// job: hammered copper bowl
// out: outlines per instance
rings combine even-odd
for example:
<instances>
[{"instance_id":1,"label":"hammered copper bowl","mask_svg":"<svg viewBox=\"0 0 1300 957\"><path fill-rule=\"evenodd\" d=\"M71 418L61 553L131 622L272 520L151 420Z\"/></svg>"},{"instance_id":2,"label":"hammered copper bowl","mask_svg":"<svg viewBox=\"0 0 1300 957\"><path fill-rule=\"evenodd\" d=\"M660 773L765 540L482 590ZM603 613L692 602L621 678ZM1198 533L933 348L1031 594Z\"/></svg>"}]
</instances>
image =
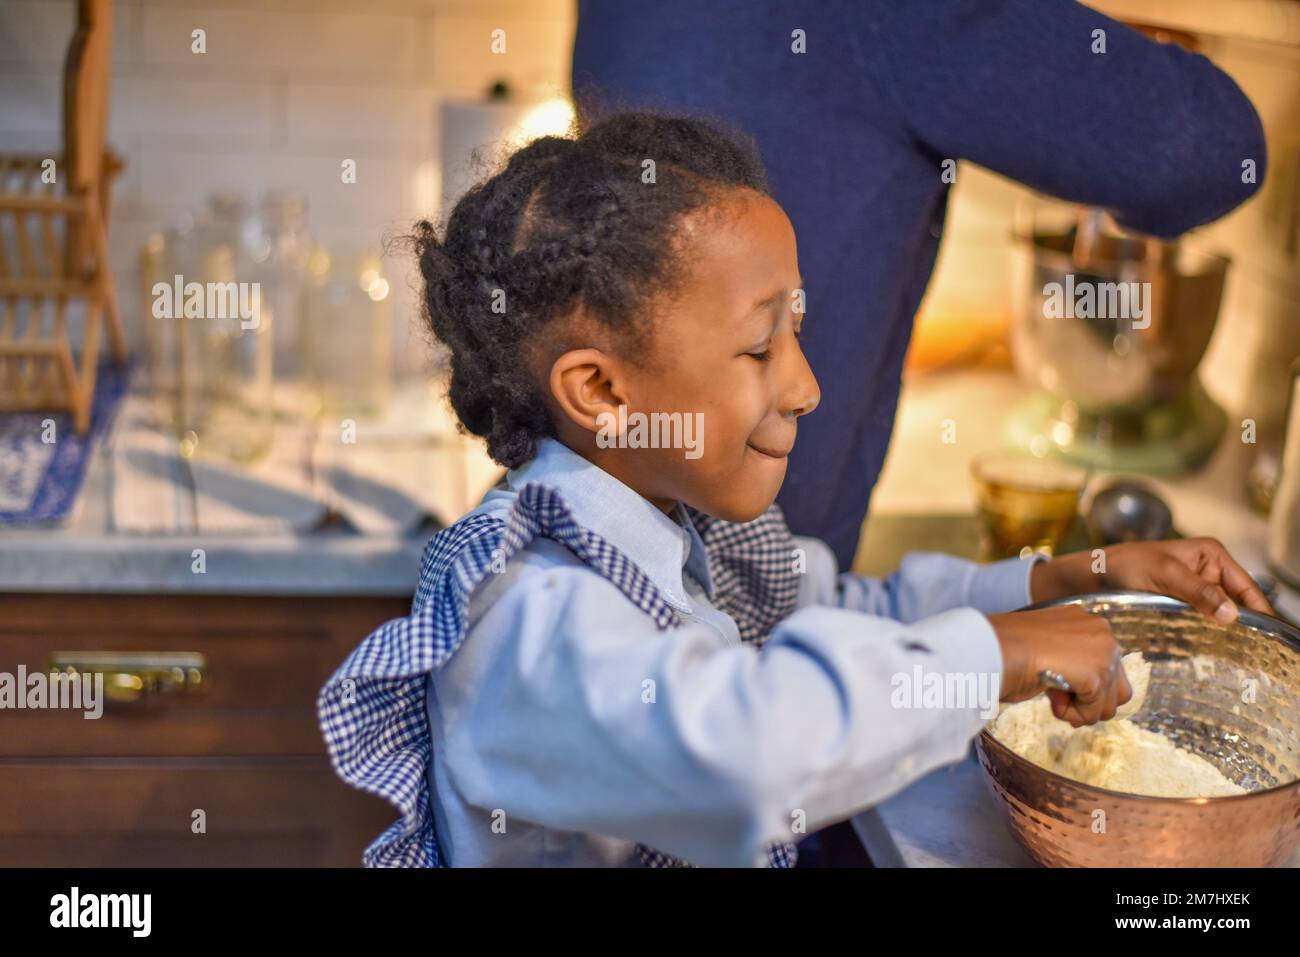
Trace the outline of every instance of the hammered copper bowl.
<instances>
[{"instance_id":1,"label":"hammered copper bowl","mask_svg":"<svg viewBox=\"0 0 1300 957\"><path fill-rule=\"evenodd\" d=\"M1280 865L1300 842L1300 630L1278 619L1246 610L1230 627L1217 624L1182 601L1143 592L1107 592L1036 604L1033 608L1076 603L1107 618L1125 651L1141 651L1153 666L1145 704L1132 720L1206 759L1251 793L1217 798L1177 799L1133 795L1088 786L1048 771L1016 755L985 730L976 740L979 759L1014 837L1038 863L1049 866L1146 867L1256 867Z\"/></svg>"}]
</instances>

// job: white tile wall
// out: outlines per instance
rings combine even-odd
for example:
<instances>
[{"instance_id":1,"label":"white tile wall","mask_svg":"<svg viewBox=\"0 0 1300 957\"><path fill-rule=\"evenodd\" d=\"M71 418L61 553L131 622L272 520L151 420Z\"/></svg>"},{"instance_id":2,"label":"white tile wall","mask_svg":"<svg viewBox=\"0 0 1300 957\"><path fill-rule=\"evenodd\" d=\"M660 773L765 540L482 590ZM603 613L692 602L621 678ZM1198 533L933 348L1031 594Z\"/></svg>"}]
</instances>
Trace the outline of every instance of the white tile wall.
<instances>
[{"instance_id":1,"label":"white tile wall","mask_svg":"<svg viewBox=\"0 0 1300 957\"><path fill-rule=\"evenodd\" d=\"M240 188L253 195L266 188L292 186L307 194L312 232L337 247L379 246L422 215L435 216L439 185L437 115L444 99L479 96L496 79L504 79L523 94L542 95L567 90L576 0L267 0L117 0L113 12L114 53L110 142L128 163L115 191L110 237L128 335L139 343L136 261L145 238L218 188ZM54 150L60 142L61 65L75 24L75 0L6 0L0 6L0 150ZM397 316L394 353L403 372L419 372L428 362L426 339L419 327L412 271L399 254L390 259ZM345 157L358 161L357 183L342 184L339 166ZM490 53L491 30L506 29L507 54ZM206 54L191 52L192 30L206 31Z\"/></svg>"}]
</instances>

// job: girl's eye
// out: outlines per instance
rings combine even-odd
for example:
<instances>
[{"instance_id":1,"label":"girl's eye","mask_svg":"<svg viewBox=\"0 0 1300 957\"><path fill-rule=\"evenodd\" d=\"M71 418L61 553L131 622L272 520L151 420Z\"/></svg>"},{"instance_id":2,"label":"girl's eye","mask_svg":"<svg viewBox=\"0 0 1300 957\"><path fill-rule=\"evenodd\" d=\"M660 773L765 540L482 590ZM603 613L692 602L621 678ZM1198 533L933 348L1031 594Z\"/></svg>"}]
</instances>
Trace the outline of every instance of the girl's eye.
<instances>
[{"instance_id":1,"label":"girl's eye","mask_svg":"<svg viewBox=\"0 0 1300 957\"><path fill-rule=\"evenodd\" d=\"M769 361L772 357L772 352L769 348L757 353L745 353L750 357L763 362Z\"/></svg>"}]
</instances>

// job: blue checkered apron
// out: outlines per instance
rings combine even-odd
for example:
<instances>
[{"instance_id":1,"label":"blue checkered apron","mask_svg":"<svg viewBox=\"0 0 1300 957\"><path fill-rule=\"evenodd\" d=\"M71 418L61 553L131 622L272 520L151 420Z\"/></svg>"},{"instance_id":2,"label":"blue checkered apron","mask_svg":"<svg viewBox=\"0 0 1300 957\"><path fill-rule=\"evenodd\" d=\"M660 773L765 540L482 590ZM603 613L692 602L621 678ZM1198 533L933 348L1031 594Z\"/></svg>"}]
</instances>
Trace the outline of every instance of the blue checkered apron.
<instances>
[{"instance_id":1,"label":"blue checkered apron","mask_svg":"<svg viewBox=\"0 0 1300 957\"><path fill-rule=\"evenodd\" d=\"M409 615L383 624L362 641L321 690L317 704L320 725L335 772L353 787L386 798L402 815L363 852L363 864L370 867L443 866L431 817L428 772L433 759L426 707L428 675L445 665L465 638L470 593L484 576L540 536L562 543L589 567L614 584L662 630L679 626L681 620L643 571L606 540L579 525L556 490L531 482L520 490L506 518L472 514L436 534L425 550L418 589ZM774 626L793 611L798 587L793 564L794 543L779 508L775 505L752 523L729 523L687 510L705 544L715 587L715 605L736 620L743 641L761 646ZM649 867L690 866L686 862L638 844L641 861ZM769 866L792 867L797 856L794 844L777 843L768 848Z\"/></svg>"}]
</instances>

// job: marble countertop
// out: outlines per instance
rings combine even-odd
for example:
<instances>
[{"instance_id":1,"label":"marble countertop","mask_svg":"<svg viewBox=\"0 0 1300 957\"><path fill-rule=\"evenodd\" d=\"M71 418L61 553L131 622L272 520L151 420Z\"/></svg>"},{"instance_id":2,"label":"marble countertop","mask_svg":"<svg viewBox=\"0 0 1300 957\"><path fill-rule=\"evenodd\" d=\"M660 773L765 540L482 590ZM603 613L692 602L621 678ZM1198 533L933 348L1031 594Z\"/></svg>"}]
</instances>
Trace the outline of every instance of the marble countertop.
<instances>
[{"instance_id":1,"label":"marble countertop","mask_svg":"<svg viewBox=\"0 0 1300 957\"><path fill-rule=\"evenodd\" d=\"M168 532L144 533L123 530L115 523L111 442L117 433L95 450L72 520L61 526L0 528L0 592L368 596L410 596L415 590L423 548L436 526L426 526L410 534L362 534L342 524L306 532L272 531L261 533ZM397 392L380 424L392 431L420 432L459 440L450 411L439 398L435 383L415 382ZM477 442L466 439L455 463L464 470L463 500L447 506L458 514L470 508L501 472Z\"/></svg>"},{"instance_id":2,"label":"marble countertop","mask_svg":"<svg viewBox=\"0 0 1300 957\"><path fill-rule=\"evenodd\" d=\"M973 519L976 503L969 463L978 452L1007 445L1002 429L1009 413L1028 391L1009 371L973 369L926 375L905 384L890 450L871 498L871 509L853 566L859 573L879 575L895 569L903 553L910 550L939 550L974 558L978 540ZM1169 503L1176 531L1187 537L1216 537L1251 575L1270 574L1266 555L1267 519L1248 505L1245 482L1255 452L1230 427L1205 465L1195 473L1169 478L1143 478ZM1280 584L1276 609L1300 624L1300 592ZM948 418L957 420L957 442L941 442L941 424ZM1081 530L1076 522L1075 543Z\"/></svg>"},{"instance_id":3,"label":"marble countertop","mask_svg":"<svg viewBox=\"0 0 1300 957\"><path fill-rule=\"evenodd\" d=\"M1006 446L1003 430L1008 414L1028 393L1025 386L1008 371L974 369L930 374L910 381L904 385L891 446L871 500L872 514L975 513L975 489L970 477L970 461L981 451ZM1234 430L1228 429L1208 462L1196 473L1170 478L1145 478L1170 504L1176 529L1187 537L1210 536L1218 538L1248 569L1263 568L1267 519L1249 507L1246 496L1246 476L1253 459L1253 447L1242 443ZM957 442L941 442L942 423L947 419L955 420Z\"/></svg>"},{"instance_id":4,"label":"marble countertop","mask_svg":"<svg viewBox=\"0 0 1300 957\"><path fill-rule=\"evenodd\" d=\"M356 535L343 529L318 531L307 535L135 535L112 531L109 520L109 475L102 455L89 468L77 515L67 527L0 529L0 592L92 592L152 594L342 595L408 596L414 592L425 537L400 538Z\"/></svg>"}]
</instances>

